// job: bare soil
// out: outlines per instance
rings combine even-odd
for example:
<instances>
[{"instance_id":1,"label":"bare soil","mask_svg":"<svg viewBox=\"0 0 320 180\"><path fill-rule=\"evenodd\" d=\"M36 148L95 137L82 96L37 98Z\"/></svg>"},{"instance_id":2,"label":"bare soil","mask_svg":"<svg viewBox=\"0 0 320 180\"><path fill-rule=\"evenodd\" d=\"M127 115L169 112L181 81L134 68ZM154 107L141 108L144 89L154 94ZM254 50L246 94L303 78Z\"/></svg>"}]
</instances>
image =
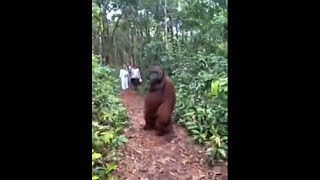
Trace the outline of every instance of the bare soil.
<instances>
[{"instance_id":1,"label":"bare soil","mask_svg":"<svg viewBox=\"0 0 320 180\"><path fill-rule=\"evenodd\" d=\"M227 169L227 163L214 167L209 167L205 162L206 157L204 149L198 145L194 144L184 128L176 124L173 125L174 133L170 137L172 138L156 136L154 131L145 131L142 129L144 125L143 111L144 97L131 90L126 90L121 93L121 98L123 103L127 109L130 121L128 126L125 130L125 135L129 138L129 142L122 146L120 151L122 155L118 164L118 169L113 173L117 179L138 180L212 180L228 180Z\"/></svg>"}]
</instances>

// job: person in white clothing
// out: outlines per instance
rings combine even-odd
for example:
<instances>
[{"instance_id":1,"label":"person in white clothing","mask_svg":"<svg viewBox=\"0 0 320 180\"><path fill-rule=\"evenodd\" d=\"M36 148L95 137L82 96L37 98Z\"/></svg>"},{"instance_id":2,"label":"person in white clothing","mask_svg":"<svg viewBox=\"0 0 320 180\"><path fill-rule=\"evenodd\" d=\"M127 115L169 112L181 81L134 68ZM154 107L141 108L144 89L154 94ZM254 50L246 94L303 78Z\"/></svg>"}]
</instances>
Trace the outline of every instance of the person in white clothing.
<instances>
[{"instance_id":1,"label":"person in white clothing","mask_svg":"<svg viewBox=\"0 0 320 180\"><path fill-rule=\"evenodd\" d=\"M121 86L122 90L124 90L128 89L128 80L129 74L127 69L125 65L124 64L122 69L120 69L120 73L119 77L121 80Z\"/></svg>"},{"instance_id":2,"label":"person in white clothing","mask_svg":"<svg viewBox=\"0 0 320 180\"><path fill-rule=\"evenodd\" d=\"M142 81L140 71L138 67L136 66L132 69L131 82L133 85L135 90L136 90L141 81Z\"/></svg>"}]
</instances>

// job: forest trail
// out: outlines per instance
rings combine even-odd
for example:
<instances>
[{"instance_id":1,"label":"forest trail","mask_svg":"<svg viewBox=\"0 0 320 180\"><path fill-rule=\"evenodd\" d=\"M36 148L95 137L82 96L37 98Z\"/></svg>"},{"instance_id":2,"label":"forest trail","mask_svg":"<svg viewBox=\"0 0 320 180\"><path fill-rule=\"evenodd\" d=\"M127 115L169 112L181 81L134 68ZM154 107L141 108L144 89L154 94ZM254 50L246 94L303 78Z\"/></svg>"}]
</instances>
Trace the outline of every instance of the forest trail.
<instances>
[{"instance_id":1,"label":"forest trail","mask_svg":"<svg viewBox=\"0 0 320 180\"><path fill-rule=\"evenodd\" d=\"M130 141L121 147L120 151L122 155L117 169L114 173L116 179L139 180L212 180L227 180L227 170L226 166L222 166L211 168L204 164L206 158L204 149L199 146L192 143L192 139L188 135L184 128L176 124L173 125L174 135L170 142L169 142L163 137L156 136L154 131L146 131L142 130L144 124L143 111L144 97L131 90L126 90L121 93L121 99L128 111L129 119L129 125L125 130L125 134Z\"/></svg>"}]
</instances>

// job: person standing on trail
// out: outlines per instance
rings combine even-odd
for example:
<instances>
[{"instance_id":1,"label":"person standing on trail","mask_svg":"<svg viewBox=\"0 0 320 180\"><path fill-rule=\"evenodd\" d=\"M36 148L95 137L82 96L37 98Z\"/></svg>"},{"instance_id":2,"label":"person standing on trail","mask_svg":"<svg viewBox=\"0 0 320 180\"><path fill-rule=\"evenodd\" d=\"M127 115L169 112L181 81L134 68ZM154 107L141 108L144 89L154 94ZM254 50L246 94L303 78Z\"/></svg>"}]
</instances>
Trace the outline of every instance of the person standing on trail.
<instances>
[{"instance_id":1,"label":"person standing on trail","mask_svg":"<svg viewBox=\"0 0 320 180\"><path fill-rule=\"evenodd\" d=\"M128 81L129 73L126 67L126 64L125 66L124 64L122 69L120 69L120 73L119 77L121 80L121 86L122 90L124 90L128 89Z\"/></svg>"},{"instance_id":2,"label":"person standing on trail","mask_svg":"<svg viewBox=\"0 0 320 180\"><path fill-rule=\"evenodd\" d=\"M133 85L135 90L136 90L140 82L142 82L140 71L138 67L136 66L132 69L132 73L131 82Z\"/></svg>"},{"instance_id":3,"label":"person standing on trail","mask_svg":"<svg viewBox=\"0 0 320 180\"><path fill-rule=\"evenodd\" d=\"M131 86L131 82L132 72L132 67L129 65L127 65L127 69L129 74L128 78L128 82L129 88Z\"/></svg>"}]
</instances>

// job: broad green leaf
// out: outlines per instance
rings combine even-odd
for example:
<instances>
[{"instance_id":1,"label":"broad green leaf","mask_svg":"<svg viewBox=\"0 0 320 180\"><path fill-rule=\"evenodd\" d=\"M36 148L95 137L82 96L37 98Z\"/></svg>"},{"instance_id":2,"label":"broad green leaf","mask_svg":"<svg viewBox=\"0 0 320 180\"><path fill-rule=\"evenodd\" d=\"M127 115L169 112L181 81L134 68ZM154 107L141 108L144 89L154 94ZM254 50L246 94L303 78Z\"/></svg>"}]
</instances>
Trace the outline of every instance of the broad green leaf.
<instances>
[{"instance_id":1,"label":"broad green leaf","mask_svg":"<svg viewBox=\"0 0 320 180\"><path fill-rule=\"evenodd\" d=\"M101 179L97 176L92 176L92 180L98 180Z\"/></svg>"},{"instance_id":2,"label":"broad green leaf","mask_svg":"<svg viewBox=\"0 0 320 180\"><path fill-rule=\"evenodd\" d=\"M206 134L205 132L204 134L200 134L200 136L203 137L201 138L205 140L207 135Z\"/></svg>"},{"instance_id":3,"label":"broad green leaf","mask_svg":"<svg viewBox=\"0 0 320 180\"><path fill-rule=\"evenodd\" d=\"M195 134L200 134L200 132L198 130L194 129L192 129L191 132Z\"/></svg>"},{"instance_id":4,"label":"broad green leaf","mask_svg":"<svg viewBox=\"0 0 320 180\"><path fill-rule=\"evenodd\" d=\"M219 81L212 81L211 88L211 92L213 96L217 96L218 95Z\"/></svg>"},{"instance_id":5,"label":"broad green leaf","mask_svg":"<svg viewBox=\"0 0 320 180\"><path fill-rule=\"evenodd\" d=\"M226 158L227 154L226 156L226 151L223 149L219 148L217 151L221 154L223 158Z\"/></svg>"},{"instance_id":6,"label":"broad green leaf","mask_svg":"<svg viewBox=\"0 0 320 180\"><path fill-rule=\"evenodd\" d=\"M190 130L192 130L196 129L197 131L198 127L199 126L194 125L192 126L188 126L186 127Z\"/></svg>"},{"instance_id":7,"label":"broad green leaf","mask_svg":"<svg viewBox=\"0 0 320 180\"><path fill-rule=\"evenodd\" d=\"M125 143L129 142L129 141L124 135L120 135L118 138L120 142Z\"/></svg>"},{"instance_id":8,"label":"broad green leaf","mask_svg":"<svg viewBox=\"0 0 320 180\"><path fill-rule=\"evenodd\" d=\"M92 155L92 159L95 160L101 158L103 156L99 153L93 153Z\"/></svg>"},{"instance_id":9,"label":"broad green leaf","mask_svg":"<svg viewBox=\"0 0 320 180\"><path fill-rule=\"evenodd\" d=\"M106 174L107 174L118 167L117 166L114 162L110 162L112 163L107 163L106 166Z\"/></svg>"}]
</instances>

